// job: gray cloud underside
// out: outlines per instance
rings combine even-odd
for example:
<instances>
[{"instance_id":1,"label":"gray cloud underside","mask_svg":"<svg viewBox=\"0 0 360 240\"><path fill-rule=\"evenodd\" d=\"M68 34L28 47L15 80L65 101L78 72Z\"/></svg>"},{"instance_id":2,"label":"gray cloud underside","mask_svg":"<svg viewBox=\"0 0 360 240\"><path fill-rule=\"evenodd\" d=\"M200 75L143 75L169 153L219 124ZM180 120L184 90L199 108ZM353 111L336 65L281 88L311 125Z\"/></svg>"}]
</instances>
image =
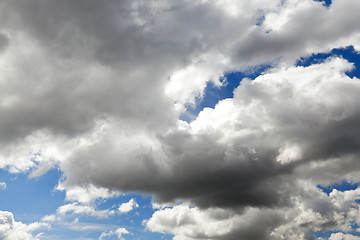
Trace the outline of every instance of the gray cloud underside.
<instances>
[{"instance_id":1,"label":"gray cloud underside","mask_svg":"<svg viewBox=\"0 0 360 240\"><path fill-rule=\"evenodd\" d=\"M130 191L134 190L155 193L159 201L172 201L178 199L189 199L198 206L207 207L214 206L229 207L286 205L292 196L301 194L301 190L294 187L303 174L314 177L316 182L324 177L310 173L314 171L319 175L317 166L309 168L294 179L294 174L313 162L329 161L338 158L342 168L324 171L325 175L333 174L332 181L341 179L342 174L358 170L358 164L356 160L359 155L358 121L360 116L360 110L350 102L359 98L360 84L358 78L351 79L343 73L350 66L345 60L335 59L327 63L307 68L302 67L287 69L261 76L253 82L244 80L235 92L235 98L221 101L214 109L205 109L194 122L189 125L187 129L177 130L157 138L153 136L157 144L147 144L140 139L127 139L137 146L130 160L123 152L122 146L111 142L116 136L104 134L103 138L90 147L76 153L63 165L69 181L94 181L99 185ZM340 179L335 177L338 172ZM125 149L129 143L124 143ZM323 183L329 183L325 178ZM75 166L82 165L81 169Z\"/></svg>"},{"instance_id":2,"label":"gray cloud underside","mask_svg":"<svg viewBox=\"0 0 360 240\"><path fill-rule=\"evenodd\" d=\"M359 179L359 129L360 111L359 106L360 79L347 77L344 72L352 68L351 64L342 59L329 59L324 63L305 68L291 66L298 57L349 45L359 49L359 2L350 0L336 1L328 8L315 1L227 1L226 5L218 1L97 1L5 0L0 2L0 147L0 166L14 172L59 165L67 180L61 185L66 189L89 185L124 191L134 191L153 194L156 202L186 201L198 207L200 211L216 208L229 212L229 222L244 224L239 217L255 209L250 215L254 225L258 224L258 231L240 227L229 232L208 234L200 232L195 236L184 235L182 228L175 234L178 239L194 239L206 236L211 239L255 239L286 235L286 229L301 229L288 239L297 235L310 240L311 227L288 226L283 218L295 219L300 207L315 209L299 202L324 196L311 186L327 184L347 178ZM185 104L201 94L210 78L214 82L226 72L247 69L252 66L269 62L280 64L254 81L243 80L235 92L234 98L220 101L214 109L204 109L191 124L177 120L183 108L173 104ZM188 75L183 72L202 74L206 77ZM263 16L265 21L259 26L255 25ZM37 176L40 170L31 175ZM318 209L316 213L325 214Z\"/></svg>"}]
</instances>

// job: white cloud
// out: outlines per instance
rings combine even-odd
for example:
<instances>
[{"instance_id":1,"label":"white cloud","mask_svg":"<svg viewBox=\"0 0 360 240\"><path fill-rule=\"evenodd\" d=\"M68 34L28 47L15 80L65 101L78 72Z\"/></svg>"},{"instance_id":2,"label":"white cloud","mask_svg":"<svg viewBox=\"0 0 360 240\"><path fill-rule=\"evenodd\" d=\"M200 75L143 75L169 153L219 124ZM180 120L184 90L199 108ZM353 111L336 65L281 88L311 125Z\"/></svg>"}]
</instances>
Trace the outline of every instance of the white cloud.
<instances>
[{"instance_id":1,"label":"white cloud","mask_svg":"<svg viewBox=\"0 0 360 240\"><path fill-rule=\"evenodd\" d=\"M7 184L4 182L0 182L0 190L5 190L7 188Z\"/></svg>"},{"instance_id":2,"label":"white cloud","mask_svg":"<svg viewBox=\"0 0 360 240\"><path fill-rule=\"evenodd\" d=\"M133 198L128 201L129 202L123 203L119 206L118 211L121 213L126 213L131 211L135 208L138 208L139 206L137 202L136 202Z\"/></svg>"},{"instance_id":3,"label":"white cloud","mask_svg":"<svg viewBox=\"0 0 360 240\"><path fill-rule=\"evenodd\" d=\"M0 211L0 239L5 240L38 240L40 235L34 236L31 233L40 229L47 228L51 227L48 224L39 222L35 222L30 224L24 224L20 222L15 221L14 218L13 214L10 212L4 211Z\"/></svg>"},{"instance_id":4,"label":"white cloud","mask_svg":"<svg viewBox=\"0 0 360 240\"><path fill-rule=\"evenodd\" d=\"M95 185L90 184L86 186L78 186L68 187L62 183L60 182L56 188L56 190L63 191L67 191L65 192L66 196L66 200L71 201L77 201L81 203L86 203L86 204L94 201L99 198L104 199L120 195L118 191L110 191L109 189L93 186Z\"/></svg>"},{"instance_id":5,"label":"white cloud","mask_svg":"<svg viewBox=\"0 0 360 240\"><path fill-rule=\"evenodd\" d=\"M306 188L307 193L307 197L298 196L294 201L292 205L288 207L272 208L250 208L234 210L228 209L215 208L201 209L184 204L157 210L149 220L145 221L147 228L151 231L174 234L174 240L199 239L203 238L216 239L271 239L275 240L282 239L314 239L314 232L326 229L333 231L349 232L354 230L352 226L360 223L358 218L360 211L360 207L355 201L359 196L359 189L340 192L335 190L328 196L315 187ZM346 234L339 232L332 235L330 239L338 240L359 239L351 234ZM256 228L251 227L256 224Z\"/></svg>"},{"instance_id":6,"label":"white cloud","mask_svg":"<svg viewBox=\"0 0 360 240\"><path fill-rule=\"evenodd\" d=\"M76 203L72 203L64 205L61 206L57 209L57 213L61 215L64 215L68 213L78 214L83 215L87 215L96 217L101 218L106 218L115 213L115 212L116 211L107 209L105 210L97 210L93 207L89 205L83 205ZM50 220L53 218L49 218L46 220Z\"/></svg>"},{"instance_id":7,"label":"white cloud","mask_svg":"<svg viewBox=\"0 0 360 240\"><path fill-rule=\"evenodd\" d=\"M214 239L248 239L265 239L264 231L269 231L272 226L276 226L281 219L281 215L274 210L268 209L262 209L251 208L244 211L236 211L217 208L213 208L202 210L195 207L191 207L185 204L181 204L170 208L166 208L156 211L150 219L145 224L149 230L158 232L174 234L175 235L174 240L199 239L203 238ZM252 228L253 224L256 224L257 228L256 229Z\"/></svg>"},{"instance_id":8,"label":"white cloud","mask_svg":"<svg viewBox=\"0 0 360 240\"><path fill-rule=\"evenodd\" d=\"M359 240L360 238L360 237L349 234L339 233L334 233L330 236L329 240Z\"/></svg>"},{"instance_id":9,"label":"white cloud","mask_svg":"<svg viewBox=\"0 0 360 240\"><path fill-rule=\"evenodd\" d=\"M124 240L123 235L126 234L130 234L130 232L129 232L124 228L119 228L115 230L116 231L111 230L107 232L104 232L100 235L99 240L103 240L105 237L109 237L113 235L116 235L119 240Z\"/></svg>"},{"instance_id":10,"label":"white cloud","mask_svg":"<svg viewBox=\"0 0 360 240\"><path fill-rule=\"evenodd\" d=\"M58 218L57 216L53 214L51 215L47 215L42 218L41 221L46 222L54 222L58 220L59 220L59 216Z\"/></svg>"}]
</instances>

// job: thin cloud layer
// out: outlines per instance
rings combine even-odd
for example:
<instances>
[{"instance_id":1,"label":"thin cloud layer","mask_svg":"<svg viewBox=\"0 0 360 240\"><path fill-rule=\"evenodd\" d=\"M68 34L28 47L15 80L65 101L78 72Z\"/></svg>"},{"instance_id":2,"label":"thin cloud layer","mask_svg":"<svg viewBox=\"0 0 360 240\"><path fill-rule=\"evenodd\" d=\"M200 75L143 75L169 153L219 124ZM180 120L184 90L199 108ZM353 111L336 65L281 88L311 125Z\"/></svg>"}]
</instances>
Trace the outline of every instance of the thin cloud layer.
<instances>
[{"instance_id":1,"label":"thin cloud layer","mask_svg":"<svg viewBox=\"0 0 360 240\"><path fill-rule=\"evenodd\" d=\"M360 29L360 2L352 0L334 0L328 8L313 0L205 1L126 0L84 1L3 0L0 5L0 167L14 173L31 171L29 177L36 178L56 166L64 173L57 189L66 192L66 200L75 201L59 208L58 213L88 214L99 217L109 215L87 205L97 199L116 196L123 192L138 192L154 195L154 205L176 203L174 207L158 209L147 224L149 230L173 233L177 240L208 238L217 240L254 239L314 239L314 231L330 229L348 232L343 215L357 212L354 198L343 200L335 191L328 197L316 188L317 184L327 185L345 179L359 180L359 159L360 79L348 77L345 73L352 69L352 63L337 57L329 58L325 62L304 67L293 66L298 58L351 45L359 51ZM190 123L179 120L179 116L202 96L208 82L222 88L221 78L228 72L251 69L261 64L269 64L274 68L253 80L244 79L234 92L234 97L220 101L214 108L206 108ZM128 232L120 228L119 232L104 232L103 237L117 235L119 239ZM127 212L138 205L130 201L119 212ZM330 239L351 238L351 234L335 233Z\"/></svg>"}]
</instances>

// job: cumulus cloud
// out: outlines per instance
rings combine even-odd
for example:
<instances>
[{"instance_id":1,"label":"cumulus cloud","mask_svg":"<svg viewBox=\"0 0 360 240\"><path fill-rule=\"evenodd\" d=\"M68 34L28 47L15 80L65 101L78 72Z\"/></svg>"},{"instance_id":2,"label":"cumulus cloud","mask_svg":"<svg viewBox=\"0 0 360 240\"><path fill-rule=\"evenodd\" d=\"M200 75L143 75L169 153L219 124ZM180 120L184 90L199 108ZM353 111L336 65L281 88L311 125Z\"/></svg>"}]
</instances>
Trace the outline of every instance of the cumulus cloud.
<instances>
[{"instance_id":1,"label":"cumulus cloud","mask_svg":"<svg viewBox=\"0 0 360 240\"><path fill-rule=\"evenodd\" d=\"M343 216L356 206L334 191L328 198L316 189L316 184L330 184L348 177L360 182L359 159L360 81L345 74L353 65L343 59L335 57L308 67L293 66L299 57L350 45L359 50L360 31L359 20L360 1L334 0L328 9L319 2L310 0L207 1L125 0L81 0L77 1L3 0L0 4L0 78L0 166L14 173L31 171L29 177L39 177L54 166L64 173L57 189L66 191L66 199L75 202L59 207L57 214L74 213L102 217L114 214L115 210L97 210L89 204L99 198L108 198L127 191L153 194L155 203L184 201L189 204L159 209L147 223L149 230L174 233L177 239L211 238L216 239L311 239L314 231L346 225ZM263 63L273 65L272 69L253 80L244 79L234 92L234 98L224 99L213 108L205 108L190 124L179 120L180 114L202 97L209 81L220 88L219 78L232 71L245 70ZM119 206L119 212L127 212L137 206L134 200ZM103 237L114 235L117 231L104 233ZM55 217L49 216L43 219L51 222ZM119 230L119 238L124 234L126 230ZM256 230L249 226L260 226Z\"/></svg>"},{"instance_id":2,"label":"cumulus cloud","mask_svg":"<svg viewBox=\"0 0 360 240\"><path fill-rule=\"evenodd\" d=\"M0 182L0 190L5 190L7 188L7 184L4 182Z\"/></svg>"},{"instance_id":3,"label":"cumulus cloud","mask_svg":"<svg viewBox=\"0 0 360 240\"><path fill-rule=\"evenodd\" d=\"M104 232L100 235L99 240L103 240L105 237L109 237L113 235L116 235L119 240L124 240L123 235L126 234L130 234L130 232L124 228L119 228L114 231L112 230L108 232Z\"/></svg>"},{"instance_id":4,"label":"cumulus cloud","mask_svg":"<svg viewBox=\"0 0 360 240\"><path fill-rule=\"evenodd\" d=\"M2 69L6 69L1 75L1 110L3 117L0 123L2 133L0 166L16 171L26 171L39 165L40 169L32 174L37 177L49 168L45 160L63 160L76 148L86 143L86 137L97 131L103 121L114 120L125 136L132 135L135 130L160 132L175 124L180 111L184 111L184 104L194 102L194 97L201 96L208 80L221 85L218 79L226 72L236 70L282 58L295 60L302 55L354 44L358 35L358 14L340 14L346 9L356 12L360 5L355 0L334 1L330 8L325 8L321 3L310 0L302 1L293 0L283 1L278 0L268 1L260 0L250 4L246 1L229 1L225 4L215 1L146 1L85 1L73 2L5 0L1 2L2 16L0 29L3 48L0 63ZM33 153L40 153L45 163L37 162ZM263 18L263 24L255 25ZM47 19L46 24L42 24L42 19Z\"/></svg>"},{"instance_id":5,"label":"cumulus cloud","mask_svg":"<svg viewBox=\"0 0 360 240\"><path fill-rule=\"evenodd\" d=\"M175 234L174 240L199 239L264 239L268 236L264 234L282 221L280 213L270 209L263 209L263 210L252 208L248 209L244 212L240 211L235 211L227 209L213 208L202 210L196 207L191 207L185 204L181 204L172 208L166 208L155 212L151 219L145 222L148 229L152 231ZM251 227L256 223L256 228Z\"/></svg>"},{"instance_id":6,"label":"cumulus cloud","mask_svg":"<svg viewBox=\"0 0 360 240\"><path fill-rule=\"evenodd\" d=\"M155 193L158 201L172 201L178 199L188 199L201 206L235 206L239 207L248 205L271 206L284 204L291 196L295 179L293 172L298 171L298 178L302 178L301 174L311 175L312 168L302 169L312 162L320 162L340 158L344 168L329 170L324 174L332 176L328 182L341 180L344 174L359 171L354 166L348 170L348 163L356 164L355 158L358 154L357 121L360 113L356 105L360 88L360 81L355 78L351 79L343 73L353 66L343 59L334 58L324 63L307 67L294 67L274 69L252 81L244 80L236 90L234 99L226 99L218 103L214 109L205 108L193 122L183 125L183 129L176 129L158 138L154 136L132 137L125 142L114 132L115 128L111 126L111 132L105 130L102 136L97 138L94 145L76 153L63 167L68 174L68 181L79 181L90 179L103 186L131 191L147 191ZM126 158L127 154L117 148L125 145L128 153L133 155L131 159ZM76 166L82 160L86 161L79 170ZM347 139L346 144L342 144L342 139ZM323 178L319 174L312 178Z\"/></svg>"},{"instance_id":7,"label":"cumulus cloud","mask_svg":"<svg viewBox=\"0 0 360 240\"><path fill-rule=\"evenodd\" d=\"M330 240L359 240L360 238L360 237L349 234L339 233L334 233L333 235L332 233L329 239Z\"/></svg>"},{"instance_id":8,"label":"cumulus cloud","mask_svg":"<svg viewBox=\"0 0 360 240\"><path fill-rule=\"evenodd\" d=\"M356 239L358 238L350 234L345 234L342 232L350 232L354 230L352 226L360 223L358 219L360 208L355 201L360 198L359 189L342 192L334 190L328 196L317 188L309 186L307 189L308 197L295 196L294 202L291 207L268 208L248 208L244 210L240 210L216 208L201 209L184 204L179 205L172 207L167 207L156 211L150 219L145 222L147 228L153 231L174 234L174 240L200 239L204 238L211 239L269 239L273 240L284 239L315 239L314 232L323 230L342 231L331 235L330 239Z\"/></svg>"},{"instance_id":9,"label":"cumulus cloud","mask_svg":"<svg viewBox=\"0 0 360 240\"><path fill-rule=\"evenodd\" d=\"M139 207L138 203L137 203L133 198L128 201L129 202L123 203L119 206L118 211L121 213L126 213L132 211L134 209Z\"/></svg>"},{"instance_id":10,"label":"cumulus cloud","mask_svg":"<svg viewBox=\"0 0 360 240\"><path fill-rule=\"evenodd\" d=\"M260 207L273 212L268 217L258 216L256 220L265 220L263 229L250 233L245 229L234 228L222 237L215 234L210 236L216 239L254 239L289 235L291 239L298 235L308 240L313 233L307 223L312 221L317 223L317 231L333 224L340 224L336 218L331 221L323 218L319 213L306 209L302 212L304 202L327 206L327 202L316 202L319 195L316 184L329 184L351 176L355 182L359 180L359 170L357 161L359 140L356 136L360 113L356 103L359 99L360 79L348 77L345 72L352 69L352 64L341 58L330 58L326 62L306 67L281 67L274 69L252 81L245 79L235 91L235 98L222 100L212 109L206 107L192 123L182 123L181 127L159 137L152 136L132 137L125 142L119 141L113 126L111 132L104 131L103 135L95 141L93 146L77 153L66 168L73 172L68 177L69 182L87 179L95 180L101 186L132 191L151 192L155 194L155 201L166 202L186 200L201 208L231 208L234 214L244 214L250 208L255 210L250 215L256 217ZM301 218L296 220L299 231L291 232L279 216L288 215L293 218L300 214ZM133 157L128 160L116 147L123 144ZM77 172L75 163L85 158L88 164L83 166L81 172ZM184 229L170 231L182 237ZM165 231L169 228L152 227L153 231ZM195 239L205 232L198 232L190 236ZM178 207L174 209L184 213L186 208ZM96 161L102 156L106 148L106 158ZM208 223L205 217L200 217L201 221ZM340 209L339 215L347 212ZM189 212L198 211L190 208ZM103 145L104 140L109 144Z\"/></svg>"},{"instance_id":11,"label":"cumulus cloud","mask_svg":"<svg viewBox=\"0 0 360 240\"><path fill-rule=\"evenodd\" d=\"M97 187L92 184L90 184L86 186L73 186L67 187L66 184L60 182L56 188L56 190L63 191L65 191L66 197L65 199L69 201L76 201L78 202L87 204L93 202L97 199L102 198L102 199L109 198L119 195L119 191L110 191L109 189Z\"/></svg>"},{"instance_id":12,"label":"cumulus cloud","mask_svg":"<svg viewBox=\"0 0 360 240\"><path fill-rule=\"evenodd\" d=\"M10 212L4 211L0 211L0 239L5 240L37 240L40 238L36 237L41 235L42 234L37 234L39 235L33 237L32 232L39 230L40 229L47 228L51 227L49 225L45 223L37 222L29 224L25 224L20 222L15 221L14 218L13 214Z\"/></svg>"}]
</instances>

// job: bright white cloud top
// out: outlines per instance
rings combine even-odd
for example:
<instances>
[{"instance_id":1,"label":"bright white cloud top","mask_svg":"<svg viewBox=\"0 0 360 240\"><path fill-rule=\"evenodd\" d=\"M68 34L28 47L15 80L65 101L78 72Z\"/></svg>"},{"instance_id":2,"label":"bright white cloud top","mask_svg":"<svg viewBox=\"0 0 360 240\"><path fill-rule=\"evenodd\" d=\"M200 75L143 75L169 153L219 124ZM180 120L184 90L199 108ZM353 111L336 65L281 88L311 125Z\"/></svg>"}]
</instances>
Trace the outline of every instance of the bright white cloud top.
<instances>
[{"instance_id":1,"label":"bright white cloud top","mask_svg":"<svg viewBox=\"0 0 360 240\"><path fill-rule=\"evenodd\" d=\"M0 213L0 240L43 239L80 239L82 232L97 229L101 233L85 239L150 239L148 232L171 234L174 240L235 240L324 239L335 240L360 239L359 188L342 190L331 189L329 195L319 188L344 181L360 182L360 79L347 73L357 70L356 63L343 56L331 54L333 49L346 49L354 55L360 54L360 0L315 1L311 0L147 0L1 0L0 5L0 172L0 194L7 195L13 191L16 178L25 174L29 181L39 179L56 168L59 173L54 191L64 192L64 201L51 205L54 211L43 214L31 212L35 223L23 223L13 217L14 207ZM268 66L253 79L245 78L234 88L232 97L219 98L215 106L202 109L190 122L182 117L202 101L210 85L222 90L229 83L228 74L236 72L254 73L264 66ZM135 198L134 194L152 195L153 212L149 214L147 207ZM298 64L299 59L305 59L318 53L329 54L306 65ZM59 228L75 229L79 235L63 235ZM143 225L134 225L132 219L139 216ZM108 218L116 218L116 222L103 224Z\"/></svg>"}]
</instances>

